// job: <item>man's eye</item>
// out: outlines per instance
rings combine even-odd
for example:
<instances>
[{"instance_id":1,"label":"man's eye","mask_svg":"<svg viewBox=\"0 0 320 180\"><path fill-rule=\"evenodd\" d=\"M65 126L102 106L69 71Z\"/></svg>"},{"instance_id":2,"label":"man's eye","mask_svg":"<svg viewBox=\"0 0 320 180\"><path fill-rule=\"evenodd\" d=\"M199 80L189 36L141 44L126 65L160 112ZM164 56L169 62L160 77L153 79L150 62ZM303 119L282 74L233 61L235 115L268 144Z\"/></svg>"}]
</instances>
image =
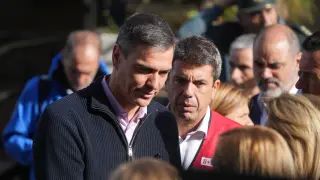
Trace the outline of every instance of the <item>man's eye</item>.
<instances>
[{"instance_id":1,"label":"man's eye","mask_svg":"<svg viewBox=\"0 0 320 180\"><path fill-rule=\"evenodd\" d=\"M238 66L238 68L242 71L244 71L248 69L252 69L250 67L242 65Z\"/></svg>"},{"instance_id":2,"label":"man's eye","mask_svg":"<svg viewBox=\"0 0 320 180\"><path fill-rule=\"evenodd\" d=\"M183 79L179 78L175 78L174 81L174 83L178 84L182 84L186 81Z\"/></svg>"},{"instance_id":3,"label":"man's eye","mask_svg":"<svg viewBox=\"0 0 320 180\"><path fill-rule=\"evenodd\" d=\"M169 74L170 71L161 71L158 73L162 76Z\"/></svg>"},{"instance_id":4,"label":"man's eye","mask_svg":"<svg viewBox=\"0 0 320 180\"><path fill-rule=\"evenodd\" d=\"M197 81L193 83L197 86L201 86L205 84L206 83L199 81Z\"/></svg>"},{"instance_id":5,"label":"man's eye","mask_svg":"<svg viewBox=\"0 0 320 180\"><path fill-rule=\"evenodd\" d=\"M275 64L271 64L270 63L269 68L274 69L278 69L282 66L278 63L273 63Z\"/></svg>"},{"instance_id":6,"label":"man's eye","mask_svg":"<svg viewBox=\"0 0 320 180\"><path fill-rule=\"evenodd\" d=\"M147 74L151 73L151 70L147 68L146 68L141 67L137 68L137 71L138 73Z\"/></svg>"},{"instance_id":7,"label":"man's eye","mask_svg":"<svg viewBox=\"0 0 320 180\"><path fill-rule=\"evenodd\" d=\"M258 61L254 61L255 66L260 67L258 68L263 68L264 67L264 63Z\"/></svg>"},{"instance_id":8,"label":"man's eye","mask_svg":"<svg viewBox=\"0 0 320 180\"><path fill-rule=\"evenodd\" d=\"M232 62L229 63L231 68L235 68L235 64Z\"/></svg>"}]
</instances>

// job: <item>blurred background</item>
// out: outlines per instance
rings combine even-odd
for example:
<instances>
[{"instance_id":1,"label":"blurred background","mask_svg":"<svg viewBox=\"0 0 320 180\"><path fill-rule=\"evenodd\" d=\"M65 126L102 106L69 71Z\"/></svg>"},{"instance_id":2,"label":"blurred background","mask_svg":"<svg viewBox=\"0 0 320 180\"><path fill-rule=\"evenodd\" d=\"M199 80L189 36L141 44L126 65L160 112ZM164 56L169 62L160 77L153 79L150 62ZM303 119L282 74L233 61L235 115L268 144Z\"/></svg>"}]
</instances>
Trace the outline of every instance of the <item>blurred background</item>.
<instances>
[{"instance_id":1,"label":"blurred background","mask_svg":"<svg viewBox=\"0 0 320 180\"><path fill-rule=\"evenodd\" d=\"M117 36L117 32L119 27L128 16L135 12L150 12L158 14L167 20L175 32L188 19L196 15L200 10L212 6L215 0L22 0L1 0L0 3L0 110L0 133L9 119L16 100L26 81L33 76L46 73L52 57L62 48L66 37L71 31L79 29L91 29L99 31L103 40L103 55L111 70L111 54L112 46ZM320 0L278 0L278 6L280 15L288 21L304 25L312 31L319 29L320 21ZM0 152L0 179L23 179L23 175L15 176L17 169L12 169L14 162L4 154L2 150ZM220 23L227 20L236 20L236 7L227 10L217 23ZM24 172L23 168L21 170L20 172Z\"/></svg>"}]
</instances>

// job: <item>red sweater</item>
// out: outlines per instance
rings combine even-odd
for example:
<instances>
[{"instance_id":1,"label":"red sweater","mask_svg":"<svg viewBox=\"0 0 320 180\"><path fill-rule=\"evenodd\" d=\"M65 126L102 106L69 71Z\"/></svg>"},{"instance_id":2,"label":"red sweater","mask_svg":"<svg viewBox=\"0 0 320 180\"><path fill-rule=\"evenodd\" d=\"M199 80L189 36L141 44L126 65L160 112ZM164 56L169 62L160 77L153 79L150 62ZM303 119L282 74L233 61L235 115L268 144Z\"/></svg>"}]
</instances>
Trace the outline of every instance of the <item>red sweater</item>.
<instances>
[{"instance_id":1,"label":"red sweater","mask_svg":"<svg viewBox=\"0 0 320 180\"><path fill-rule=\"evenodd\" d=\"M208 170L213 169L213 167L211 163L211 160L215 152L217 142L220 134L234 128L241 127L241 125L236 122L229 119L223 116L216 112L212 111L211 112L211 116L209 124L208 132L205 138L202 142L198 151L194 159L189 168L194 169Z\"/></svg>"}]
</instances>

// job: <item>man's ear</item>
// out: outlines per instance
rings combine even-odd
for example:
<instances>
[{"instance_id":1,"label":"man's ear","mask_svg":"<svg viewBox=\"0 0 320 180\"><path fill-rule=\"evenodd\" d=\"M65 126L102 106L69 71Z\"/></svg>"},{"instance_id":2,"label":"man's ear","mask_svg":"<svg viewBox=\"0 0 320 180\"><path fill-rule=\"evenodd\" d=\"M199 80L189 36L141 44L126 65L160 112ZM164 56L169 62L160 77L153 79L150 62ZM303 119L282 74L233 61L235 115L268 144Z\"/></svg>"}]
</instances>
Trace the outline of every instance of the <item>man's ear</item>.
<instances>
[{"instance_id":1,"label":"man's ear","mask_svg":"<svg viewBox=\"0 0 320 180\"><path fill-rule=\"evenodd\" d=\"M117 44L115 44L113 48L112 57L112 61L113 67L114 69L118 69L120 62L121 50L119 45Z\"/></svg>"},{"instance_id":2,"label":"man's ear","mask_svg":"<svg viewBox=\"0 0 320 180\"><path fill-rule=\"evenodd\" d=\"M218 79L214 81L213 86L212 96L211 99L213 99L215 95L217 90L220 86L221 85L221 81Z\"/></svg>"},{"instance_id":3,"label":"man's ear","mask_svg":"<svg viewBox=\"0 0 320 180\"><path fill-rule=\"evenodd\" d=\"M298 69L301 61L302 56L302 52L301 51L297 53L295 57L296 63L297 61Z\"/></svg>"},{"instance_id":4,"label":"man's ear","mask_svg":"<svg viewBox=\"0 0 320 180\"><path fill-rule=\"evenodd\" d=\"M213 86L216 90L217 89L220 87L221 81L218 79L214 81Z\"/></svg>"}]
</instances>

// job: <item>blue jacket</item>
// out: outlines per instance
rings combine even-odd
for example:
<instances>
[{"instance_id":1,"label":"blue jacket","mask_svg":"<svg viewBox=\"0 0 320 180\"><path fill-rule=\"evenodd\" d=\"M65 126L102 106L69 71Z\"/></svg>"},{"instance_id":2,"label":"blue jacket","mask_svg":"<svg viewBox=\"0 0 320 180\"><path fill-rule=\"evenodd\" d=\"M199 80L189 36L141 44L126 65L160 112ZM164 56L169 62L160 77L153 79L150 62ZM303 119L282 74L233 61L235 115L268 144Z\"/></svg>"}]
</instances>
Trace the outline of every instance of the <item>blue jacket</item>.
<instances>
[{"instance_id":1,"label":"blue jacket","mask_svg":"<svg viewBox=\"0 0 320 180\"><path fill-rule=\"evenodd\" d=\"M9 122L3 132L3 143L5 151L14 159L23 165L27 165L32 167L30 177L34 179L34 173L32 164L33 160L32 152L33 136L40 116L47 106L53 102L67 95L67 91L68 87L65 75L64 74L61 63L61 54L57 54L53 59L46 78L49 83L46 83L46 90L45 94L39 92L39 85L40 79L44 76L36 76L29 80L26 84L17 102L11 118ZM103 61L100 61L99 71L96 76L108 73L108 69L106 65ZM40 94L45 97L39 98Z\"/></svg>"}]
</instances>

